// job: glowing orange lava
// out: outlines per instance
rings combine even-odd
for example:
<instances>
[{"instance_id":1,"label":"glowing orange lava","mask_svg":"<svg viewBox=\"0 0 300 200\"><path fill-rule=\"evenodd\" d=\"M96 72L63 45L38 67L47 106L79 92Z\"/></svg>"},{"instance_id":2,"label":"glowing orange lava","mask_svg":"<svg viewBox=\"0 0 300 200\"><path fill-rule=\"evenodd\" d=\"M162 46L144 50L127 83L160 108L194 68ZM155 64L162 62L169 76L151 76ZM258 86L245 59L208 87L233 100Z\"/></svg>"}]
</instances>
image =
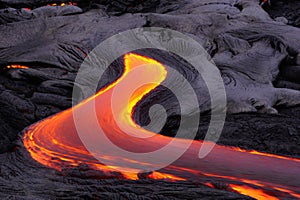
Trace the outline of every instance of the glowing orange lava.
<instances>
[{"instance_id":1,"label":"glowing orange lava","mask_svg":"<svg viewBox=\"0 0 300 200\"><path fill-rule=\"evenodd\" d=\"M90 117L92 108L96 108L97 119L107 137L116 145L132 152L151 152L168 145L175 150L183 148L190 141L183 139L171 138L150 132L137 125L132 119L133 107L148 93L158 86L167 76L166 68L161 63L149 58L134 54L127 54L124 58L125 68L122 76L110 85L102 89L94 96L82 102L73 108L57 114L33 125L28 128L23 138L24 144L33 159L46 166L59 170L70 167L75 167L84 164L96 170L101 170L104 174L103 178L115 177L115 171L120 171L124 166L101 164L91 153L97 153L103 160L109 161L121 160L131 163L133 167L126 168L126 172L120 172L119 178L123 178L135 180L139 178L138 166L154 165L150 162L142 162L119 156L109 149L102 152L90 152L86 149L78 135L74 122L73 112L81 113L79 122L85 127L87 137L97 143L97 132L95 126ZM300 194L300 163L297 159L260 153L255 153L218 145L203 159L198 159L198 153L203 141L193 141L185 153L176 161L170 165L147 176L147 178L173 180L191 180L206 183L208 178L230 183L232 188L237 192L261 199L266 196L264 188L274 191L274 198L290 196L295 197ZM112 111L112 98L119 85L125 84L130 88L144 80L152 83L141 86L129 97L122 93L117 100L116 112ZM135 137L135 135L145 135L150 137L141 138ZM129 130L134 135L129 135L122 130ZM135 73L135 68L139 70L138 77ZM240 187L243 183L246 187Z\"/></svg>"},{"instance_id":2,"label":"glowing orange lava","mask_svg":"<svg viewBox=\"0 0 300 200\"><path fill-rule=\"evenodd\" d=\"M253 150L247 150L236 147L230 147L233 149L237 151L243 152L247 152L251 154L260 155L266 156L269 157L284 159L289 160L293 160L297 162L300 162L300 160L299 159L285 156L276 155L262 152L260 152Z\"/></svg>"},{"instance_id":3,"label":"glowing orange lava","mask_svg":"<svg viewBox=\"0 0 300 200\"><path fill-rule=\"evenodd\" d=\"M230 184L230 187L234 190L242 194L253 197L253 198L261 200L280 200L277 198L267 194L261 189L255 189L247 186L243 186L239 185Z\"/></svg>"},{"instance_id":4,"label":"glowing orange lava","mask_svg":"<svg viewBox=\"0 0 300 200\"><path fill-rule=\"evenodd\" d=\"M164 173L158 172L155 172L151 173L149 176L148 174L148 178L159 180L163 179L164 180L179 181L183 181L187 179L182 178L172 175Z\"/></svg>"},{"instance_id":5,"label":"glowing orange lava","mask_svg":"<svg viewBox=\"0 0 300 200\"><path fill-rule=\"evenodd\" d=\"M47 6L59 6L64 7L62 6L70 5L77 6L77 3L73 2L69 2L67 3L63 3L59 4L55 3L51 4L47 4Z\"/></svg>"},{"instance_id":6,"label":"glowing orange lava","mask_svg":"<svg viewBox=\"0 0 300 200\"><path fill-rule=\"evenodd\" d=\"M68 5L72 6L76 6L79 5L75 2L68 2L66 3L62 3L58 4L58 3L47 4L47 6L58 6L63 7ZM30 11L33 9L29 8L22 8L25 10Z\"/></svg>"},{"instance_id":7,"label":"glowing orange lava","mask_svg":"<svg viewBox=\"0 0 300 200\"><path fill-rule=\"evenodd\" d=\"M27 69L28 67L27 66L19 65L9 65L5 67L7 68L5 69Z\"/></svg>"}]
</instances>

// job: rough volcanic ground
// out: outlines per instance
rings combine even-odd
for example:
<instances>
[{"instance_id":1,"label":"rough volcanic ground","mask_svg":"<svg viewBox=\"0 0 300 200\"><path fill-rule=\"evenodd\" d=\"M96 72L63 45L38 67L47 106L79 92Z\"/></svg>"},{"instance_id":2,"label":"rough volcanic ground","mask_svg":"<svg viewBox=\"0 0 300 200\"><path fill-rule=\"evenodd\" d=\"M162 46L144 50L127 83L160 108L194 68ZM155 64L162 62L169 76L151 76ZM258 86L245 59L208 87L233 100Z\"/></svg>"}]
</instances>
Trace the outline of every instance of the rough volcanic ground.
<instances>
[{"instance_id":1,"label":"rough volcanic ground","mask_svg":"<svg viewBox=\"0 0 300 200\"><path fill-rule=\"evenodd\" d=\"M152 26L167 27L189 34L198 40L210 54L221 71L226 87L229 103L229 110L224 130L218 143L233 146L279 154L300 157L300 106L299 82L300 68L300 56L299 3L295 1L273 1L271 6L265 6L265 11L261 8L256 0L211 0L199 1L195 0L175 1L157 0L135 1L75 1L78 6L53 7L44 5L64 2L51 0L37 1L15 0L0 0L0 67L0 163L0 198L33 199L113 198L120 199L237 199L248 198L226 190L226 185L216 183L218 189L212 189L202 184L187 182L175 182L148 180L131 181L112 179L104 180L98 178L102 176L83 167L76 169L66 169L61 173L44 167L32 160L22 145L19 133L32 123L71 107L73 82L78 69L85 56L99 43L110 36L131 28ZM146 55L182 70L191 80L195 78L185 62L172 55L148 51ZM138 123L143 124L149 119L144 114L153 103L162 101L151 94L136 109L135 118ZM179 118L175 110L161 133L172 136L176 131ZM116 79L122 70L122 62L114 62L116 67L110 71L99 87ZM203 112L197 138L202 140L210 118L208 112ZM7 69L6 65L20 64L30 67L27 69ZM205 100L199 99L203 110L208 109ZM167 94L163 88L159 88L155 95Z\"/></svg>"}]
</instances>

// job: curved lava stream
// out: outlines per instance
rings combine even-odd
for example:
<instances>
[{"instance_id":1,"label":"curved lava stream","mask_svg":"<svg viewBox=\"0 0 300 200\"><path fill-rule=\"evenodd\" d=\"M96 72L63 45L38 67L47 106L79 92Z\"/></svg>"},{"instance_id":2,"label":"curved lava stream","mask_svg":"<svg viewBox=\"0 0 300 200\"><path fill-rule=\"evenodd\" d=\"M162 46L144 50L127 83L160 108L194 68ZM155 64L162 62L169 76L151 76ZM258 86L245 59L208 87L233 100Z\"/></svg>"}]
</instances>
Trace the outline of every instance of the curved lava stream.
<instances>
[{"instance_id":1,"label":"curved lava stream","mask_svg":"<svg viewBox=\"0 0 300 200\"><path fill-rule=\"evenodd\" d=\"M98 122L109 139L118 146L133 152L150 152L171 144L173 149L178 149L185 145L188 141L184 139L172 138L149 132L136 124L132 119L133 108L144 96L166 79L167 71L162 64L152 59L133 54L127 54L124 58L125 68L122 76L109 86L101 90L94 96L72 108L57 114L33 125L26 130L23 140L26 147L33 159L46 166L59 170L70 167L75 167L84 164L103 173L102 178L115 177L120 166L102 165L85 147L79 137L74 124L73 112L79 112L83 114L79 122L84 124L90 137L94 138L97 133L93 128L94 125L89 118L89 107L93 107L92 100L96 103L95 109L97 114ZM193 141L188 149L177 161L162 169L152 173L144 174L144 178L176 180L191 180L201 182L214 187L209 181L214 180L228 183L232 190L260 199L278 199L275 197L287 197L300 198L300 163L297 159L252 151L250 152L238 149L216 145L210 154L202 159L198 159L198 153L203 141ZM148 84L137 90L128 102L126 95L119 94L120 103L124 108L118 108L120 112L113 116L111 101L114 90L118 84L124 83L137 84L138 79L133 71L139 67L139 77L143 79L151 80L152 84ZM117 157L108 151L100 153L103 159L112 160L123 159L137 165L146 165L152 163L140 163L136 161ZM119 178L138 179L142 177L136 169L118 173ZM135 137L122 132L123 128L130 130L136 134L147 135L152 137L142 138ZM144 64L155 64L150 67ZM122 130L118 127L122 126Z\"/></svg>"}]
</instances>

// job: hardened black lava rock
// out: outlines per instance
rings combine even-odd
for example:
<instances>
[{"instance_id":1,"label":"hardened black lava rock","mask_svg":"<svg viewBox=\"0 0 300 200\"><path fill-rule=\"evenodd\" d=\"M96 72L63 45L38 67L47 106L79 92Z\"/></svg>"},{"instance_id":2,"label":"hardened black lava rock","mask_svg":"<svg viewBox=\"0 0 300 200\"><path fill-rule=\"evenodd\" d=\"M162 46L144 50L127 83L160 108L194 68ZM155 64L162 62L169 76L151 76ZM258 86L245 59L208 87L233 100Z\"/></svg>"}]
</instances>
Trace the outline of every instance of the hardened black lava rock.
<instances>
[{"instance_id":1,"label":"hardened black lava rock","mask_svg":"<svg viewBox=\"0 0 300 200\"><path fill-rule=\"evenodd\" d=\"M293 26L300 27L300 13L299 9L300 5L300 2L296 0L273 0L270 5L265 5L264 8L270 15L273 19L280 21L282 21L288 24Z\"/></svg>"}]
</instances>

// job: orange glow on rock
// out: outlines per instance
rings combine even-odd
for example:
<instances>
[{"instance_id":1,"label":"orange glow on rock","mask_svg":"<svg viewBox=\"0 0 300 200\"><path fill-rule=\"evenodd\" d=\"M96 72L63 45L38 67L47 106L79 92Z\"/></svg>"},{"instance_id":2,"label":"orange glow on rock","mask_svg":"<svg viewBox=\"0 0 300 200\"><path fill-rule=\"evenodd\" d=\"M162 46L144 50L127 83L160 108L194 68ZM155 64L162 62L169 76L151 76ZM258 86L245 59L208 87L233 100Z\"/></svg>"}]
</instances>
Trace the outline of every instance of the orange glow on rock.
<instances>
[{"instance_id":1,"label":"orange glow on rock","mask_svg":"<svg viewBox=\"0 0 300 200\"><path fill-rule=\"evenodd\" d=\"M81 114L81 122L86 130L86 135L95 140L97 133L89 117L91 113L86 108L92 107L96 109L97 119L107 137L116 145L134 152L152 152L169 144L174 151L189 143L188 140L168 137L150 132L137 125L132 118L133 109L141 99L164 81L167 76L167 71L163 64L150 58L134 54L127 54L124 58L125 68L121 77L108 86L102 89L95 95L85 100L72 108L36 123L27 129L23 138L24 145L34 160L46 166L57 170L84 165L96 170L102 171L104 175L98 178L107 178L114 177L135 180L139 177L138 167L127 168L115 165L104 165L94 157L93 153L98 154L103 160L110 161L124 160L132 166L145 166L153 164L118 156L109 150L104 152L90 152L86 149L78 135L74 120L73 111ZM177 160L168 166L147 176L153 179L166 179L171 181L182 180L191 180L206 183L208 178L213 179L220 179L224 182L233 183L232 188L240 193L245 191L239 184L244 182L251 192L247 194L255 197L262 194L263 189L267 188L283 195L289 194L295 197L300 194L300 163L298 159L262 153L244 151L244 150L216 145L212 151L203 159L199 159L198 153L203 141L193 141L185 153ZM143 79L151 80L150 84L145 84L135 90L131 96L126 96L126 89L118 87L125 82L129 89L133 89L134 84ZM112 106L112 100L114 93L118 88L123 92L116 92L119 98L116 102L117 107L114 113ZM140 135L152 136L143 138L134 137ZM129 130L133 135L127 134L124 129ZM135 69L139 70L138 77L135 73ZM171 144L171 140L177 142Z\"/></svg>"}]
</instances>

